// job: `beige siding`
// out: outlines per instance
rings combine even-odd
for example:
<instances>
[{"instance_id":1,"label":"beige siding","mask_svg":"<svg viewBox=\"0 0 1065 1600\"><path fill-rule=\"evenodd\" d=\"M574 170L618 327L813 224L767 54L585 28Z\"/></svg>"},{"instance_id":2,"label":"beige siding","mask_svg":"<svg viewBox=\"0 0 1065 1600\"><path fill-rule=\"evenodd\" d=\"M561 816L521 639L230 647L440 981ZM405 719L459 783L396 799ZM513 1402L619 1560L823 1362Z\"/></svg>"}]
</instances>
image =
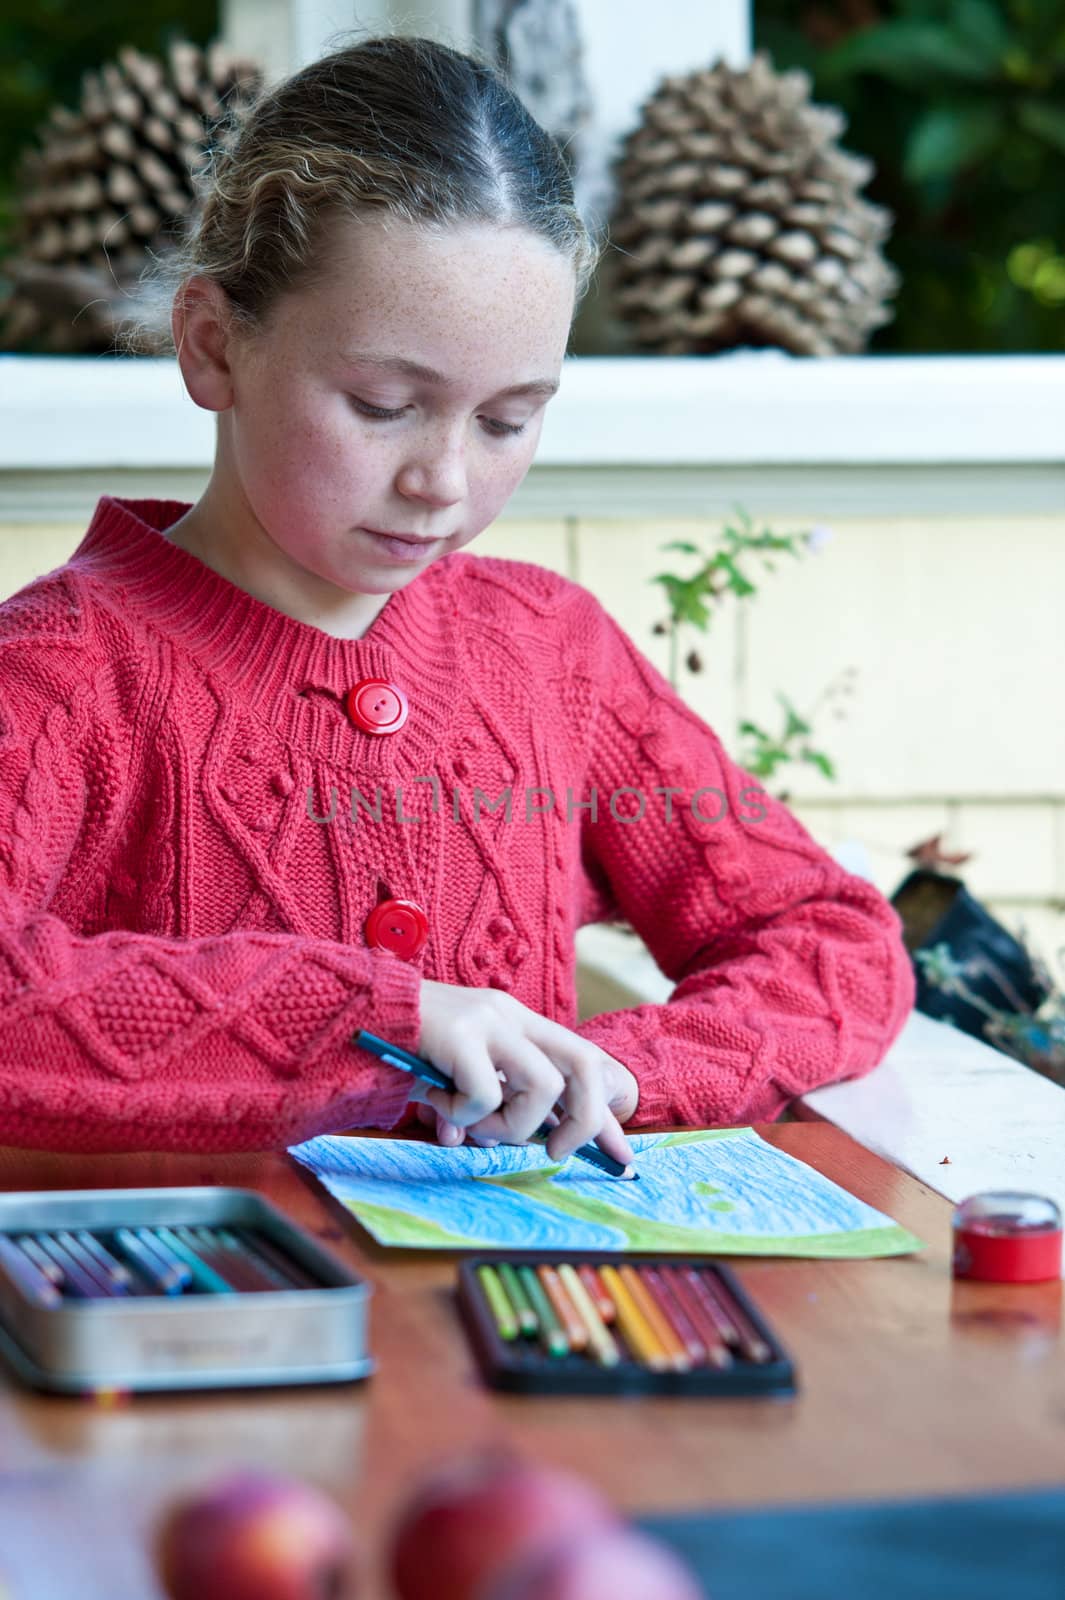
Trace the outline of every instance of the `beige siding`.
<instances>
[{"instance_id":1,"label":"beige siding","mask_svg":"<svg viewBox=\"0 0 1065 1600\"><path fill-rule=\"evenodd\" d=\"M35 578L65 564L83 538L86 529L82 526L34 522L0 524L0 596L10 596Z\"/></svg>"}]
</instances>

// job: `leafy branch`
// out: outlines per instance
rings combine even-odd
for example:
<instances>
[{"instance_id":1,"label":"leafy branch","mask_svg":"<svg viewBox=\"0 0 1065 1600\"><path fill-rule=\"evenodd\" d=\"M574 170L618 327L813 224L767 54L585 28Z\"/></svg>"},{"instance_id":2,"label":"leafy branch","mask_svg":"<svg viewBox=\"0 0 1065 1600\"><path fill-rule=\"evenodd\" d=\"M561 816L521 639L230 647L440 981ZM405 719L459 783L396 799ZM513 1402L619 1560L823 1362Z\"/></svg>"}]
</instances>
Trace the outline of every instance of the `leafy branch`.
<instances>
[{"instance_id":1,"label":"leafy branch","mask_svg":"<svg viewBox=\"0 0 1065 1600\"><path fill-rule=\"evenodd\" d=\"M749 559L756 558L771 572L778 570L774 557L787 554L797 559L806 553L819 551L832 536L829 529L819 526L798 533L777 534L764 527L757 531L748 513L737 507L735 521L726 525L709 551L689 541L670 541L660 548L699 558L699 566L689 577L670 572L658 573L650 580L663 588L669 608L669 617L654 624L652 632L669 637L669 678L674 689L679 689L681 633L687 626L708 633L716 610L730 593L741 603L755 597L759 588L750 575ZM808 714L802 715L782 692L776 696L783 709L783 728L775 735L747 718L739 723L738 738L749 741L739 758L744 768L759 778L772 776L777 768L790 762L811 764L833 781L837 774L827 753L811 745L813 713L825 702L852 693L856 668L849 668L824 691ZM685 667L694 674L703 670L699 653L691 648L685 658ZM842 718L846 714L837 708L833 715Z\"/></svg>"}]
</instances>

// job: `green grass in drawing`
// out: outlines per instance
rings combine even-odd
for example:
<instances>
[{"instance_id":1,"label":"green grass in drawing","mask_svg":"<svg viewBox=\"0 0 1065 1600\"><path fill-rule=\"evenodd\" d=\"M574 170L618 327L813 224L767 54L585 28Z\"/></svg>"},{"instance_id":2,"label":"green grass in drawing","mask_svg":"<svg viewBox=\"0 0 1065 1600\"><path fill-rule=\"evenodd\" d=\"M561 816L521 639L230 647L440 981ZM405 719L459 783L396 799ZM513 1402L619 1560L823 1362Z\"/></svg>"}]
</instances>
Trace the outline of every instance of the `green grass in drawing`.
<instances>
[{"instance_id":1,"label":"green grass in drawing","mask_svg":"<svg viewBox=\"0 0 1065 1600\"><path fill-rule=\"evenodd\" d=\"M323 1136L291 1149L382 1243L401 1247L451 1249L569 1249L843 1257L901 1254L923 1249L922 1241L805 1164L764 1141L748 1127L632 1136L640 1182L614 1181L578 1162L553 1163L540 1146L445 1149L427 1142Z\"/></svg>"},{"instance_id":2,"label":"green grass in drawing","mask_svg":"<svg viewBox=\"0 0 1065 1600\"><path fill-rule=\"evenodd\" d=\"M466 1249L472 1246L483 1247L489 1246L491 1241L471 1239L468 1235L452 1235L427 1218L412 1215L400 1209L359 1200L357 1204L347 1200L343 1202L364 1228L375 1238L393 1245L425 1249L430 1248Z\"/></svg>"}]
</instances>

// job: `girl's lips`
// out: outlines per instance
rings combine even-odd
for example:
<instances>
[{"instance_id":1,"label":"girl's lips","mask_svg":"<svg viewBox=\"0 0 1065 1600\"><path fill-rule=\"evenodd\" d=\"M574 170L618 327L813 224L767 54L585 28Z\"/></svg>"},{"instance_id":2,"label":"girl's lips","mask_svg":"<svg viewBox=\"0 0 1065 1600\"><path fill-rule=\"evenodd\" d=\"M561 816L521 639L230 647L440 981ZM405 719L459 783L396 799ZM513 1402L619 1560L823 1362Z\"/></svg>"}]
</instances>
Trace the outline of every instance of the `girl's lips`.
<instances>
[{"instance_id":1,"label":"girl's lips","mask_svg":"<svg viewBox=\"0 0 1065 1600\"><path fill-rule=\"evenodd\" d=\"M439 545L440 540L413 540L381 534L367 528L359 528L372 542L375 547L397 561L406 562L415 562L424 558L428 551Z\"/></svg>"}]
</instances>

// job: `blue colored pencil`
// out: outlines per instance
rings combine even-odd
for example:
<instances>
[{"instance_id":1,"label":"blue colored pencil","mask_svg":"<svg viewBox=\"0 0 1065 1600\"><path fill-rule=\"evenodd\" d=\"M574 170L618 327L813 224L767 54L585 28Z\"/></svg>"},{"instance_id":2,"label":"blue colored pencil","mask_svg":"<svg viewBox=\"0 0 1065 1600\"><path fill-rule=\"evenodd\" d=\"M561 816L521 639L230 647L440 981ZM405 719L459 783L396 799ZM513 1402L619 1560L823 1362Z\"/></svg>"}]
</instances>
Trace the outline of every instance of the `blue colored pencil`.
<instances>
[{"instance_id":1,"label":"blue colored pencil","mask_svg":"<svg viewBox=\"0 0 1065 1600\"><path fill-rule=\"evenodd\" d=\"M164 1295L180 1294L185 1286L192 1281L192 1274L184 1263L168 1265L129 1228L118 1228L114 1235L115 1243L149 1283Z\"/></svg>"},{"instance_id":2,"label":"blue colored pencil","mask_svg":"<svg viewBox=\"0 0 1065 1600\"><path fill-rule=\"evenodd\" d=\"M428 1061L365 1030L360 1030L351 1037L353 1042L387 1064L391 1065L449 1093L455 1093L456 1086L452 1079ZM638 1180L639 1176L631 1165L624 1164L603 1151L595 1143L586 1143L573 1152L573 1156L590 1164L612 1177ZM544 1144L553 1129L545 1123L531 1137L530 1142Z\"/></svg>"},{"instance_id":3,"label":"blue colored pencil","mask_svg":"<svg viewBox=\"0 0 1065 1600\"><path fill-rule=\"evenodd\" d=\"M224 1278L206 1263L197 1253L168 1227L157 1225L153 1230L156 1238L164 1244L179 1260L184 1262L191 1270L194 1284L206 1292L222 1294L236 1294L237 1290Z\"/></svg>"},{"instance_id":4,"label":"blue colored pencil","mask_svg":"<svg viewBox=\"0 0 1065 1600\"><path fill-rule=\"evenodd\" d=\"M164 1267L178 1272L183 1291L193 1284L193 1274L186 1262L179 1258L160 1241L150 1227L140 1226L134 1230L136 1237L148 1252Z\"/></svg>"}]
</instances>

